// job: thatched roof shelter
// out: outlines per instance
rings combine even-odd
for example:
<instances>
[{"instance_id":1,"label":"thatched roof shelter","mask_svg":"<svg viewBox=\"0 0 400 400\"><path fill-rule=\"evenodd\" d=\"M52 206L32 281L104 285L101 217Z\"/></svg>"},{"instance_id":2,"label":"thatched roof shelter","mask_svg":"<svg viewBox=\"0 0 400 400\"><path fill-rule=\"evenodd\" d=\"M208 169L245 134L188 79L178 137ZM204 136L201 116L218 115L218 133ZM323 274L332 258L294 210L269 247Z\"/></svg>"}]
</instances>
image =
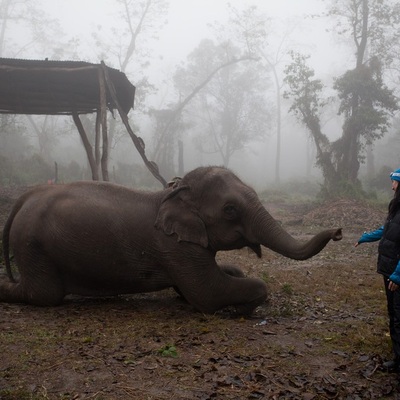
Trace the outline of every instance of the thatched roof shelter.
<instances>
[{"instance_id":1,"label":"thatched roof shelter","mask_svg":"<svg viewBox=\"0 0 400 400\"><path fill-rule=\"evenodd\" d=\"M101 64L94 64L78 61L58 61L10 59L0 58L0 113L22 114L71 115L75 112L79 114L96 112L100 106L100 85L99 74L101 70ZM114 85L118 102L126 114L133 108L135 92L135 88L127 78L125 74L115 69L106 66L110 79ZM112 110L117 108L111 96L107 92L106 101L107 107Z\"/></svg>"},{"instance_id":2,"label":"thatched roof shelter","mask_svg":"<svg viewBox=\"0 0 400 400\"><path fill-rule=\"evenodd\" d=\"M127 114L133 108L135 92L135 88L123 72L107 66L103 62L96 64L79 61L60 61L13 59L0 58L0 114L72 115L84 145L92 172L92 178L96 180L100 179L100 166L103 180L108 180L108 140L106 111L117 109L125 126L142 158L152 174L165 186L166 180L161 177L155 163L147 160L142 144L142 140L135 135L129 125ZM78 115L97 112L95 144L90 142Z\"/></svg>"}]
</instances>

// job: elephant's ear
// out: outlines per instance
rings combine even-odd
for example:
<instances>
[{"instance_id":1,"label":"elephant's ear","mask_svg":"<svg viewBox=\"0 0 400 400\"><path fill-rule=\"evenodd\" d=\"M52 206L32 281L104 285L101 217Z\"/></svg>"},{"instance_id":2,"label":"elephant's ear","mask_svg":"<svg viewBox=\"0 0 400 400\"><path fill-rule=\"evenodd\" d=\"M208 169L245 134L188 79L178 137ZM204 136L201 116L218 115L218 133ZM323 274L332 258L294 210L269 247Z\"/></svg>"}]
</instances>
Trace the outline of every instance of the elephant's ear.
<instances>
[{"instance_id":1,"label":"elephant's ear","mask_svg":"<svg viewBox=\"0 0 400 400\"><path fill-rule=\"evenodd\" d=\"M182 198L180 194L183 190L191 190L186 186L180 186L166 196L161 205L156 219L155 226L156 228L161 230L168 235L176 234L178 242L184 241L198 244L206 248L208 247L208 238L205 225L204 223L197 213L195 209L191 208Z\"/></svg>"}]
</instances>

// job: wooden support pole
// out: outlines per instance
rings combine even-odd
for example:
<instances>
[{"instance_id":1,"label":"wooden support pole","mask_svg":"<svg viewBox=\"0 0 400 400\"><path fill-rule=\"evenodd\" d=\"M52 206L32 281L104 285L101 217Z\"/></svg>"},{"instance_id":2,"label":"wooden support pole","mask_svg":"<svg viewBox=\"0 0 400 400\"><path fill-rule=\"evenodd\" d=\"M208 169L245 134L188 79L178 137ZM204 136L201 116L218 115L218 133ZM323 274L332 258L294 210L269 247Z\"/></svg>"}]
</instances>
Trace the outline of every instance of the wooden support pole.
<instances>
[{"instance_id":1,"label":"wooden support pole","mask_svg":"<svg viewBox=\"0 0 400 400\"><path fill-rule=\"evenodd\" d=\"M85 131L82 123L77 112L75 110L72 114L75 125L76 125L81 138L88 158L89 164L91 168L92 174L92 179L96 181L99 180L99 175L94 156L93 157L93 152L92 147Z\"/></svg>"},{"instance_id":2,"label":"wooden support pole","mask_svg":"<svg viewBox=\"0 0 400 400\"><path fill-rule=\"evenodd\" d=\"M95 160L97 168L97 170L99 170L101 157L100 152L100 139L101 119L101 113L99 109L98 109L96 113L95 132Z\"/></svg>"},{"instance_id":3,"label":"wooden support pole","mask_svg":"<svg viewBox=\"0 0 400 400\"><path fill-rule=\"evenodd\" d=\"M102 176L104 181L109 181L108 166L108 150L109 146L108 141L107 118L106 97L106 86L104 73L104 69L100 67L98 75L99 77L100 99L100 117L101 121L102 141L102 149L101 166Z\"/></svg>"}]
</instances>

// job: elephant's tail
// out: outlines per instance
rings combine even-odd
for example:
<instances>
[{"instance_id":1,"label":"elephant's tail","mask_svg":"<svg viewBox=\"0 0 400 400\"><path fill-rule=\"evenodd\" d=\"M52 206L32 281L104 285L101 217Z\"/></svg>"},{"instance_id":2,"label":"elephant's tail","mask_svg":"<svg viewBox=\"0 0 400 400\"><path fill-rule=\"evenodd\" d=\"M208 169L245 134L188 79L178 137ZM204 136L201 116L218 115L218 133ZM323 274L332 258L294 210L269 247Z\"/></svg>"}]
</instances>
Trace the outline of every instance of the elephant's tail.
<instances>
[{"instance_id":1,"label":"elephant's tail","mask_svg":"<svg viewBox=\"0 0 400 400\"><path fill-rule=\"evenodd\" d=\"M18 199L13 207L11 212L5 224L3 231L2 242L4 263L5 265L7 276L9 277L10 281L15 283L16 281L12 273L10 261L10 252L9 239L11 227L13 223L15 217L18 213L22 207L26 200L26 198L32 193L27 192Z\"/></svg>"}]
</instances>

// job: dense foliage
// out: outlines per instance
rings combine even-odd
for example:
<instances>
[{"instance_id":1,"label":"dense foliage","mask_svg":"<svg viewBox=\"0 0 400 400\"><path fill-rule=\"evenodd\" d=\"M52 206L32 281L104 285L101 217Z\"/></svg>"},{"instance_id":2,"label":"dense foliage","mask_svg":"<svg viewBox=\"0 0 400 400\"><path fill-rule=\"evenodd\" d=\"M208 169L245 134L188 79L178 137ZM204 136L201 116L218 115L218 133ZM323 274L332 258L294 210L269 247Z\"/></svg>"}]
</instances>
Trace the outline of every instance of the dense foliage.
<instances>
[{"instance_id":1,"label":"dense foliage","mask_svg":"<svg viewBox=\"0 0 400 400\"><path fill-rule=\"evenodd\" d=\"M363 194L358 177L360 165L364 160L366 146L371 145L389 130L393 114L400 109L394 86L390 88L385 81L385 71L394 64L394 52L399 48L394 46L393 39L398 37L398 30L400 23L397 4L387 1L361 0L363 1L348 0L340 2L334 2L329 15L343 18L338 26L349 28L340 30L340 34L348 34L353 38L356 51L355 56L355 67L348 70L335 80L333 88L337 91L338 104L338 115L343 116L342 135L338 140L331 141L321 128L321 114L325 105L333 100L323 98L323 86L321 80L314 78L314 71L306 64L307 56L292 52L292 61L285 69L287 89L284 96L292 101L290 109L309 131L317 149L317 163L323 174L325 181L324 190L328 196L337 195L352 195Z\"/></svg>"}]
</instances>

